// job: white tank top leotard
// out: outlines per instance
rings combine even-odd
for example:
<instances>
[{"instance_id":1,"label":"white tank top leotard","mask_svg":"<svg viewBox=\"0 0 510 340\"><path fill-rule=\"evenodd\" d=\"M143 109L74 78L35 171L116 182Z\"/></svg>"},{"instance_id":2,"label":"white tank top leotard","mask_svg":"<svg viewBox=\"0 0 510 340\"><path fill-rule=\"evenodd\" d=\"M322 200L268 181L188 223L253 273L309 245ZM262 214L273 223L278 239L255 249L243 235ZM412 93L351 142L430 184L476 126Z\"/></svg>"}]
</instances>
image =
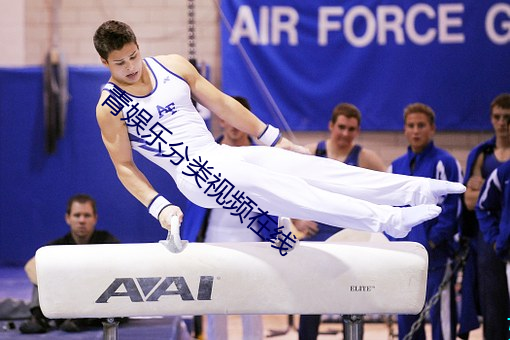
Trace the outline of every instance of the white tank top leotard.
<instances>
[{"instance_id":1,"label":"white tank top leotard","mask_svg":"<svg viewBox=\"0 0 510 340\"><path fill-rule=\"evenodd\" d=\"M153 57L145 59L147 66L154 77L155 83L154 89L147 96L137 96L127 93L132 100L122 110L123 119L126 123L132 148L170 173L175 180L179 168L177 164L185 153L191 159L200 152L204 152L208 149L216 147L217 144L202 118L192 104L189 86L183 78L169 70ZM122 90L112 83L108 83L104 88L114 94Z\"/></svg>"}]
</instances>

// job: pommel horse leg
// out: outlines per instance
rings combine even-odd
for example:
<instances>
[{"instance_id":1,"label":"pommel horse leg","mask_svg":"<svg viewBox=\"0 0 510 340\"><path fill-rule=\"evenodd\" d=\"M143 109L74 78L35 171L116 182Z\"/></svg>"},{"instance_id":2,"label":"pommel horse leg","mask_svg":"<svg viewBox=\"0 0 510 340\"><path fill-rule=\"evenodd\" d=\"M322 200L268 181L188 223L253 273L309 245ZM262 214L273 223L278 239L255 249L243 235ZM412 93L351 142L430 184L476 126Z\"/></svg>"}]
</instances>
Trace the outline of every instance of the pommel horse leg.
<instances>
[{"instance_id":1,"label":"pommel horse leg","mask_svg":"<svg viewBox=\"0 0 510 340\"><path fill-rule=\"evenodd\" d=\"M103 340L117 340L118 336L118 328L119 322L117 321L113 318L107 318L107 320L102 322L103 326Z\"/></svg>"},{"instance_id":2,"label":"pommel horse leg","mask_svg":"<svg viewBox=\"0 0 510 340\"><path fill-rule=\"evenodd\" d=\"M357 340L362 339L363 335L362 319L362 315L343 315L343 340Z\"/></svg>"}]
</instances>

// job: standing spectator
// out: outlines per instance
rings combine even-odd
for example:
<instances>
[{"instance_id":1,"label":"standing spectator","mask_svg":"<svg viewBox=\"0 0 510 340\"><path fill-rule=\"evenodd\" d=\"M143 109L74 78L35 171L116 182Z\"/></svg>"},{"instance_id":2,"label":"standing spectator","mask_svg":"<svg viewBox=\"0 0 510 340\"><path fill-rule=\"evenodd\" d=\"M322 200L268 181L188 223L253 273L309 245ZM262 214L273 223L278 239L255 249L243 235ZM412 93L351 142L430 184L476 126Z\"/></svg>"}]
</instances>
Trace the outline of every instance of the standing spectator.
<instances>
[{"instance_id":1,"label":"standing spectator","mask_svg":"<svg viewBox=\"0 0 510 340\"><path fill-rule=\"evenodd\" d=\"M357 107L349 103L340 103L334 108L329 124L330 135L328 139L312 144L306 146L312 154L321 157L325 157L337 160L346 164L379 171L385 171L386 167L378 155L373 151L355 143L356 138L360 135L361 113ZM336 227L312 221L294 220L294 224L299 231L305 233L304 241L324 241L333 235L337 233L340 229ZM299 323L299 340L310 340L317 339L320 323L321 315L301 315Z\"/></svg>"},{"instance_id":2,"label":"standing spectator","mask_svg":"<svg viewBox=\"0 0 510 340\"><path fill-rule=\"evenodd\" d=\"M462 180L460 163L450 154L434 145L433 138L436 129L435 122L435 112L428 106L421 103L415 103L407 106L404 111L404 132L409 144L407 153L393 161L390 167L392 173L446 180L457 182ZM438 292L441 283L448 269L452 252L453 238L458 229L458 220L461 202L460 196L451 194L445 197L444 201L439 204L443 210L437 218L425 222L413 228L407 236L398 240L418 242L425 247L429 256L426 299L428 302L432 296ZM456 320L455 315L453 282L442 292L440 301L430 309L430 319L432 327L432 339L437 340L454 340ZM410 331L414 322L418 319L418 315L398 315L399 339L403 339ZM412 339L425 339L424 325L422 324ZM396 240L391 236L389 240Z\"/></svg>"},{"instance_id":3,"label":"standing spectator","mask_svg":"<svg viewBox=\"0 0 510 340\"><path fill-rule=\"evenodd\" d=\"M469 331L478 327L477 310L476 305L480 304L480 310L483 320L483 333L485 339L497 340L508 339L507 330L502 325L507 323L507 311L509 310L506 273L504 261L497 257L492 246L485 241L479 229L478 222L474 211L483 183L496 168L510 159L510 143L508 127L506 123L510 116L510 94L505 93L498 95L490 104L490 117L494 132L494 137L476 146L470 153L467 159L465 184L467 188L464 197L464 204L461 233L463 238L468 240L470 247L470 252L463 275L462 298L462 309L460 315L460 323L459 336L464 339L468 339Z\"/></svg>"},{"instance_id":4,"label":"standing spectator","mask_svg":"<svg viewBox=\"0 0 510 340\"><path fill-rule=\"evenodd\" d=\"M510 161L507 161L493 171L482 187L480 198L475 210L479 223L480 230L486 243L491 245L497 256L507 263L510 259L510 165ZM505 315L510 315L510 310ZM509 329L506 326L501 328ZM500 298L504 298L503 294Z\"/></svg>"}]
</instances>

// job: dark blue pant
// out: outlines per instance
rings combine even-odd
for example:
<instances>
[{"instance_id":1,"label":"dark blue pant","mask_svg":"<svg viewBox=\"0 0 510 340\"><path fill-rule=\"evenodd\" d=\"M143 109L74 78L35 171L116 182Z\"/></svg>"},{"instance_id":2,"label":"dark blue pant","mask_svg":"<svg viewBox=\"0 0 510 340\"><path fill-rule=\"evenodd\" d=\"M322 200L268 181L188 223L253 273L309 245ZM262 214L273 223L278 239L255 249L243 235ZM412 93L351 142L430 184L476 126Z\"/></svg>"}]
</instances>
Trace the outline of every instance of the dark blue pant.
<instances>
[{"instance_id":1,"label":"dark blue pant","mask_svg":"<svg viewBox=\"0 0 510 340\"><path fill-rule=\"evenodd\" d=\"M478 242L478 275L480 304L483 321L483 329L484 339L497 340L506 340L510 339L509 324L508 317L510 317L509 300L506 272L506 262L497 257L491 245L487 244L483 239L481 233L479 233Z\"/></svg>"},{"instance_id":2,"label":"dark blue pant","mask_svg":"<svg viewBox=\"0 0 510 340\"><path fill-rule=\"evenodd\" d=\"M317 338L321 319L321 315L301 315L299 323L299 340L316 340Z\"/></svg>"},{"instance_id":3,"label":"dark blue pant","mask_svg":"<svg viewBox=\"0 0 510 340\"><path fill-rule=\"evenodd\" d=\"M299 340L316 340L319 334L319 328L321 321L321 315L301 315L300 318L298 335L299 333ZM363 336L363 320L361 320L361 336Z\"/></svg>"},{"instance_id":4,"label":"dark blue pant","mask_svg":"<svg viewBox=\"0 0 510 340\"><path fill-rule=\"evenodd\" d=\"M469 332L480 327L478 316L480 313L479 302L478 281L477 274L478 276L477 266L478 260L477 247L477 237L469 241L469 252L464 267L462 275L462 285L460 293L461 297L461 309L459 312L459 323L458 336L463 339L468 339Z\"/></svg>"},{"instance_id":5,"label":"dark blue pant","mask_svg":"<svg viewBox=\"0 0 510 340\"><path fill-rule=\"evenodd\" d=\"M437 292L445 273L446 267L440 267L428 270L427 286L426 301L428 302L433 295ZM432 340L449 340L451 339L444 339L441 327L441 317L440 313L441 305L441 299L430 309L430 322L432 326ZM419 315L398 315L398 331L399 339L401 340L410 332L412 325L419 317ZM451 340L456 339L455 328L456 324L454 290L454 282L450 281L450 321L450 331L452 335ZM421 326L411 339L415 340L426 340L423 322Z\"/></svg>"}]
</instances>

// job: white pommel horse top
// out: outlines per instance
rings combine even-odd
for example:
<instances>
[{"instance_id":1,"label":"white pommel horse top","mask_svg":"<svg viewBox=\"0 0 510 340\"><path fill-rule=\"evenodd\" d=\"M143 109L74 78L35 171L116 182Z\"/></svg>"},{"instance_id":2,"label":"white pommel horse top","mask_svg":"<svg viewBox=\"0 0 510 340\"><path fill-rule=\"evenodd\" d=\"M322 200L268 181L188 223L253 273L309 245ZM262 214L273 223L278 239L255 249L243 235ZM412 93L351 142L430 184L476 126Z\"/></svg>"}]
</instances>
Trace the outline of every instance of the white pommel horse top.
<instances>
[{"instance_id":1,"label":"white pommel horse top","mask_svg":"<svg viewBox=\"0 0 510 340\"><path fill-rule=\"evenodd\" d=\"M140 316L226 314L342 314L346 315L395 313L404 314L418 314L424 305L428 259L426 251L419 243L382 241L373 237L347 240L334 236L326 242L302 242L284 257L267 242L217 243L189 243L182 252L173 252L160 243L63 246L44 246L36 252L36 266L40 303L44 315L50 318L106 318Z\"/></svg>"}]
</instances>

